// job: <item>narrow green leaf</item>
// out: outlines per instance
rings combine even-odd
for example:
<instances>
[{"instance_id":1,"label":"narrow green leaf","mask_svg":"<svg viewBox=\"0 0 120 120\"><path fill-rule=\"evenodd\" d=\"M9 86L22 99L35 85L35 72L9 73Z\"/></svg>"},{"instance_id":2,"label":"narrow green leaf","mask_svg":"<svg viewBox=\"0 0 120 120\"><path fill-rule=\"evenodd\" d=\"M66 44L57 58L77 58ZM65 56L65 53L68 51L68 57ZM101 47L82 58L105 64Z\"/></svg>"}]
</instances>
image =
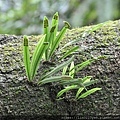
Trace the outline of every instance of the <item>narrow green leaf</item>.
<instances>
[{"instance_id":1,"label":"narrow green leaf","mask_svg":"<svg viewBox=\"0 0 120 120\"><path fill-rule=\"evenodd\" d=\"M79 42L81 39L82 38L78 38L76 39L71 41L65 44L60 50L64 49L64 48L72 45Z\"/></svg>"},{"instance_id":2,"label":"narrow green leaf","mask_svg":"<svg viewBox=\"0 0 120 120\"><path fill-rule=\"evenodd\" d=\"M89 32L91 33L92 32L97 30L103 26L105 24L101 23L97 25L96 25L91 28Z\"/></svg>"},{"instance_id":3,"label":"narrow green leaf","mask_svg":"<svg viewBox=\"0 0 120 120\"><path fill-rule=\"evenodd\" d=\"M62 73L62 75L65 75L67 71L68 67L68 65L64 67Z\"/></svg>"},{"instance_id":4,"label":"narrow green leaf","mask_svg":"<svg viewBox=\"0 0 120 120\"><path fill-rule=\"evenodd\" d=\"M76 98L75 96L76 100L80 94L84 89L84 87L80 87L77 92L76 94Z\"/></svg>"},{"instance_id":5,"label":"narrow green leaf","mask_svg":"<svg viewBox=\"0 0 120 120\"><path fill-rule=\"evenodd\" d=\"M74 65L74 61L72 61L70 66L69 75L70 76L73 78L75 73Z\"/></svg>"},{"instance_id":6,"label":"narrow green leaf","mask_svg":"<svg viewBox=\"0 0 120 120\"><path fill-rule=\"evenodd\" d=\"M46 49L48 44L47 41L45 44L44 42L45 38L45 34L39 41L33 54L33 55L30 68L31 78L32 81L34 77L38 68L39 64L41 60L42 56Z\"/></svg>"},{"instance_id":7,"label":"narrow green leaf","mask_svg":"<svg viewBox=\"0 0 120 120\"><path fill-rule=\"evenodd\" d=\"M69 23L66 21L62 21L64 22L64 26L68 29L71 27Z\"/></svg>"},{"instance_id":8,"label":"narrow green leaf","mask_svg":"<svg viewBox=\"0 0 120 120\"><path fill-rule=\"evenodd\" d=\"M52 21L52 26L56 25L57 23L58 25L59 16L57 11L53 16Z\"/></svg>"},{"instance_id":9,"label":"narrow green leaf","mask_svg":"<svg viewBox=\"0 0 120 120\"><path fill-rule=\"evenodd\" d=\"M54 34L56 26L57 25L53 26L50 30L50 34L49 38L50 48L51 49L53 45L55 37L55 32Z\"/></svg>"},{"instance_id":10,"label":"narrow green leaf","mask_svg":"<svg viewBox=\"0 0 120 120\"><path fill-rule=\"evenodd\" d=\"M45 16L43 21L43 25L44 35L46 34L45 42L48 42L49 32L49 22L47 17Z\"/></svg>"},{"instance_id":11,"label":"narrow green leaf","mask_svg":"<svg viewBox=\"0 0 120 120\"><path fill-rule=\"evenodd\" d=\"M49 36L48 40L49 44L48 48L46 49L45 56L46 59L44 60L48 61L49 60L51 56L49 56L50 54L51 48L53 47L54 41L56 37L58 26L58 18L59 20L58 12L56 12L53 17L52 20L52 28L50 30Z\"/></svg>"},{"instance_id":12,"label":"narrow green leaf","mask_svg":"<svg viewBox=\"0 0 120 120\"><path fill-rule=\"evenodd\" d=\"M87 76L83 78L82 81L83 83L88 82L91 80L92 76Z\"/></svg>"},{"instance_id":13,"label":"narrow green leaf","mask_svg":"<svg viewBox=\"0 0 120 120\"><path fill-rule=\"evenodd\" d=\"M44 35L46 35L45 40L43 41L48 42L49 42L49 21L47 17L45 16L43 21L43 25ZM44 54L45 58L46 61L48 57L48 49L46 49Z\"/></svg>"},{"instance_id":14,"label":"narrow green leaf","mask_svg":"<svg viewBox=\"0 0 120 120\"><path fill-rule=\"evenodd\" d=\"M58 98L64 94L66 92L67 92L72 89L77 89L77 85L71 85L73 86L69 86L64 89L62 89L59 93L58 91L57 98Z\"/></svg>"},{"instance_id":15,"label":"narrow green leaf","mask_svg":"<svg viewBox=\"0 0 120 120\"><path fill-rule=\"evenodd\" d=\"M92 33L94 31L95 31L103 26L103 23L96 25L91 28L87 29L83 34L82 37L85 37Z\"/></svg>"},{"instance_id":16,"label":"narrow green leaf","mask_svg":"<svg viewBox=\"0 0 120 120\"><path fill-rule=\"evenodd\" d=\"M63 55L60 59L60 60L65 58L74 52L79 49L79 46L76 46L72 48Z\"/></svg>"},{"instance_id":17,"label":"narrow green leaf","mask_svg":"<svg viewBox=\"0 0 120 120\"><path fill-rule=\"evenodd\" d=\"M84 87L84 86L81 79L80 78L76 79L78 78L75 79L71 78L73 79L64 80L60 81L60 84L65 85L74 85L72 84L77 85L80 87Z\"/></svg>"},{"instance_id":18,"label":"narrow green leaf","mask_svg":"<svg viewBox=\"0 0 120 120\"><path fill-rule=\"evenodd\" d=\"M72 79L71 76L65 75L64 74L61 78L61 81L67 80L67 81Z\"/></svg>"},{"instance_id":19,"label":"narrow green leaf","mask_svg":"<svg viewBox=\"0 0 120 120\"><path fill-rule=\"evenodd\" d=\"M28 80L30 80L30 56L29 47L28 40L27 36L24 36L23 39L24 43L23 41L23 59L25 67L27 78L28 76Z\"/></svg>"},{"instance_id":20,"label":"narrow green leaf","mask_svg":"<svg viewBox=\"0 0 120 120\"><path fill-rule=\"evenodd\" d=\"M86 61L79 64L74 67L77 68L76 71L77 72L81 70L85 67L89 65L93 62L95 61L92 59L88 59L90 60L86 60Z\"/></svg>"},{"instance_id":21,"label":"narrow green leaf","mask_svg":"<svg viewBox=\"0 0 120 120\"><path fill-rule=\"evenodd\" d=\"M54 41L53 45L50 52L49 57L50 58L55 51L58 46L58 45L62 39L64 35L65 34L67 29L71 27L70 26L69 23L65 21L64 24L64 26L60 32L57 36L55 40Z\"/></svg>"},{"instance_id":22,"label":"narrow green leaf","mask_svg":"<svg viewBox=\"0 0 120 120\"><path fill-rule=\"evenodd\" d=\"M44 79L39 81L38 84L42 84L40 85L52 82L57 82L61 80L62 78L61 77L63 76L52 76L54 77L46 78Z\"/></svg>"},{"instance_id":23,"label":"narrow green leaf","mask_svg":"<svg viewBox=\"0 0 120 120\"><path fill-rule=\"evenodd\" d=\"M87 97L89 95L97 91L103 89L101 88L93 88L89 90L78 97L78 99Z\"/></svg>"},{"instance_id":24,"label":"narrow green leaf","mask_svg":"<svg viewBox=\"0 0 120 120\"><path fill-rule=\"evenodd\" d=\"M68 61L64 62L63 63L59 65L55 68L49 72L44 76L41 78L43 79L47 77L51 76L56 73L60 70L64 68L64 67L68 65L73 61L74 57L71 57Z\"/></svg>"},{"instance_id":25,"label":"narrow green leaf","mask_svg":"<svg viewBox=\"0 0 120 120\"><path fill-rule=\"evenodd\" d=\"M54 33L55 38L58 30L59 17L58 12L57 12L53 15L52 22L52 27L55 26L56 26Z\"/></svg>"},{"instance_id":26,"label":"narrow green leaf","mask_svg":"<svg viewBox=\"0 0 120 120\"><path fill-rule=\"evenodd\" d=\"M92 80L88 82L84 82L83 84L85 87L89 86L98 82L98 80Z\"/></svg>"},{"instance_id":27,"label":"narrow green leaf","mask_svg":"<svg viewBox=\"0 0 120 120\"><path fill-rule=\"evenodd\" d=\"M61 75L63 76L54 76L47 78L44 79L39 81L38 84L42 84L40 85L53 82L59 82L63 80L70 79L72 78L66 75Z\"/></svg>"},{"instance_id":28,"label":"narrow green leaf","mask_svg":"<svg viewBox=\"0 0 120 120\"><path fill-rule=\"evenodd\" d=\"M46 58L46 62L47 61L51 58L49 58L49 53L51 48L53 44L54 38L54 33L56 26L54 26L50 29L49 36L48 40L49 44L47 48L45 53L46 55L45 54Z\"/></svg>"}]
</instances>

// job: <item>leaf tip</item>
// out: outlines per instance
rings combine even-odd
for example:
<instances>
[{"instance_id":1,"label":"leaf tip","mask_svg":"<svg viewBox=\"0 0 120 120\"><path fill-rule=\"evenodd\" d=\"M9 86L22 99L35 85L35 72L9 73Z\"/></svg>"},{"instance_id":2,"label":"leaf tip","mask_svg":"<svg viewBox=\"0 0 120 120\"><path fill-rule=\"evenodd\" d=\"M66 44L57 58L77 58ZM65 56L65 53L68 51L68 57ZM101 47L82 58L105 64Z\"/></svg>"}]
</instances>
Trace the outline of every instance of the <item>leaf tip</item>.
<instances>
[{"instance_id":1,"label":"leaf tip","mask_svg":"<svg viewBox=\"0 0 120 120\"><path fill-rule=\"evenodd\" d=\"M65 29L66 28L70 29L71 28L70 24L66 21L62 21L64 22Z\"/></svg>"},{"instance_id":2,"label":"leaf tip","mask_svg":"<svg viewBox=\"0 0 120 120\"><path fill-rule=\"evenodd\" d=\"M54 32L54 31L56 27L56 25L54 26L50 29L50 32Z\"/></svg>"},{"instance_id":3,"label":"leaf tip","mask_svg":"<svg viewBox=\"0 0 120 120\"><path fill-rule=\"evenodd\" d=\"M56 12L53 17L53 19L58 20L59 17L58 12Z\"/></svg>"},{"instance_id":4,"label":"leaf tip","mask_svg":"<svg viewBox=\"0 0 120 120\"><path fill-rule=\"evenodd\" d=\"M24 42L23 43L24 46L28 46L28 39L26 35L23 37Z\"/></svg>"},{"instance_id":5,"label":"leaf tip","mask_svg":"<svg viewBox=\"0 0 120 120\"><path fill-rule=\"evenodd\" d=\"M48 18L45 16L43 21L44 27L45 28L49 27L48 26Z\"/></svg>"}]
</instances>

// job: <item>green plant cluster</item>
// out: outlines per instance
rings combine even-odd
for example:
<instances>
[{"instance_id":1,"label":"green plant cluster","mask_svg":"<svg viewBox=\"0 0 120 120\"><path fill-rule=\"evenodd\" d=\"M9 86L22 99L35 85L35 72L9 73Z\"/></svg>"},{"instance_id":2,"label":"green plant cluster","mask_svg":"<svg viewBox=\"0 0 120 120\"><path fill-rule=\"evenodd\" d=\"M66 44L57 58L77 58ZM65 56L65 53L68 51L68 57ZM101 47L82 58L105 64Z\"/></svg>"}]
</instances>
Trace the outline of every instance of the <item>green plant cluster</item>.
<instances>
[{"instance_id":1,"label":"green plant cluster","mask_svg":"<svg viewBox=\"0 0 120 120\"><path fill-rule=\"evenodd\" d=\"M72 48L64 54L58 59L59 61L62 59L67 58L65 57L69 58L68 60L56 65L56 66L45 74L42 75L38 81L38 85L41 85L49 83L56 82L64 87L60 92L58 92L57 96L58 100L64 93L70 91L68 90L76 89L78 90L75 96L75 100L76 99L84 98L93 93L99 90L101 90L101 88L93 88L89 90L88 91L86 87L87 87L97 82L97 80L91 80L92 77L90 76L86 76L83 78L75 78L75 74L79 71L83 69L85 67L89 65L96 60L100 59L99 58L86 60L82 63L75 65L74 62L74 55L73 57L74 52L78 50L79 48L80 47L76 46ZM51 59L53 55L58 47L59 44L66 32L70 27L70 25L69 23L65 21L64 24L64 25L60 32L58 32L58 28L59 16L57 11L53 16L51 26L47 17L44 17L43 24L44 34L40 40L35 48L34 52L32 56L32 58L30 61L29 42L27 36L24 36L23 43L23 57L26 73L27 77L29 82L33 82L34 78L39 67L39 65L43 59L46 61L51 61ZM67 43L63 48L67 46L73 44L71 43ZM59 72L61 72L61 74L59 75L54 75ZM72 55L71 59L67 56ZM62 69L62 73L61 71Z\"/></svg>"}]
</instances>

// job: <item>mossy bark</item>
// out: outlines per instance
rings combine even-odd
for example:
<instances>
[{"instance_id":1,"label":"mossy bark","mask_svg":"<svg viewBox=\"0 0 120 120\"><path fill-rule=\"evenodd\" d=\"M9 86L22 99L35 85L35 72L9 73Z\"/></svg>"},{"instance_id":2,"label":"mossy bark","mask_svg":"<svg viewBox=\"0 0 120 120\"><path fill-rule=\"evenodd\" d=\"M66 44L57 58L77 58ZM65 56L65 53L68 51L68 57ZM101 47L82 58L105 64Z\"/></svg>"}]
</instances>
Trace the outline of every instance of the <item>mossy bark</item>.
<instances>
[{"instance_id":1,"label":"mossy bark","mask_svg":"<svg viewBox=\"0 0 120 120\"><path fill-rule=\"evenodd\" d=\"M99 83L94 86L102 87L102 90L93 94L84 99L80 99L79 101L75 101L70 98L58 101L56 99L56 94L61 89L57 86L49 85L37 86L28 84L27 79L25 73L23 62L22 46L23 42L22 36L4 35L0 35L0 115L85 115L83 116L90 115L120 115L120 74L120 20L115 21L111 21L106 23L102 26L100 28L96 29L83 38L81 40L81 37L85 31L86 31L95 26L87 26L85 27L72 29L68 31L63 40L60 47L64 44L75 39L79 39L79 42L75 44L80 46L80 50L79 53L75 54L75 63L81 63L81 62L91 58L105 55L107 58L95 62L78 73L77 76L82 77L89 75L92 75L94 78L99 80ZM30 51L32 55L34 47L38 41L41 36L29 36L30 42ZM38 79L40 74L39 70L36 79ZM42 65L42 68L45 68L45 65ZM57 63L57 58L55 60Z\"/></svg>"}]
</instances>

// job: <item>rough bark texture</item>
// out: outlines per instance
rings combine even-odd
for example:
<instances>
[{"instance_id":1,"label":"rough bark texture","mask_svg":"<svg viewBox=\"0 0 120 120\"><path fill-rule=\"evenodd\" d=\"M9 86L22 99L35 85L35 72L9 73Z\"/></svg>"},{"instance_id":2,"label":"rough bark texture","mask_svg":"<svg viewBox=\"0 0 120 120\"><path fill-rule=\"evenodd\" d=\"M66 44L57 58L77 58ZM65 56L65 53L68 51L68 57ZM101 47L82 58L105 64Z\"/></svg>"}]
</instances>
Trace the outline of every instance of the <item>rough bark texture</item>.
<instances>
[{"instance_id":1,"label":"rough bark texture","mask_svg":"<svg viewBox=\"0 0 120 120\"><path fill-rule=\"evenodd\" d=\"M61 45L68 41L75 39L80 39L78 43L77 43L80 47L80 52L75 55L76 59L76 63L81 63L81 62L90 58L95 57L106 54L107 58L95 62L78 73L77 76L82 77L87 75L91 75L95 78L99 79L99 83L93 86L102 87L102 90L93 94L84 99L80 99L79 101L75 101L72 99L67 98L63 100L59 101L55 100L57 92L61 89L57 86L49 85L40 86L36 86L28 84L24 68L22 54L22 36L4 35L0 35L0 115L85 115L83 116L92 115L120 115L120 57L120 20L115 21L111 21L106 23L98 29L93 31L85 37L81 39L82 34L87 30L95 26L88 26L81 28L76 28L68 31L61 44ZM41 36L29 36L30 40L31 52L32 54L34 47L39 39L37 39ZM39 71L36 80L39 76ZM45 67L44 65L41 66ZM56 61L57 63L57 58Z\"/></svg>"}]
</instances>

